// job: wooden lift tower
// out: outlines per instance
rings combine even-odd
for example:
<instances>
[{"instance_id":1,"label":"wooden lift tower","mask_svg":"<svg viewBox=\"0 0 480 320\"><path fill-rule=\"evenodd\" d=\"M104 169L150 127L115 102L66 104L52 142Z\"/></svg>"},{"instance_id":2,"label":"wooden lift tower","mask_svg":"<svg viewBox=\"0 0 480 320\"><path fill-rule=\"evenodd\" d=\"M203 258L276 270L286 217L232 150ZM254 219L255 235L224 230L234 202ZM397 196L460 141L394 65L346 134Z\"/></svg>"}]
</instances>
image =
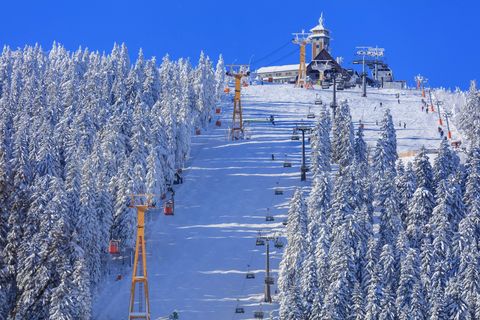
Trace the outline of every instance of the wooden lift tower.
<instances>
[{"instance_id":1,"label":"wooden lift tower","mask_svg":"<svg viewBox=\"0 0 480 320\"><path fill-rule=\"evenodd\" d=\"M131 287L129 313L128 319L131 320L137 319L150 320L150 309L147 270L145 234L145 214L148 209L155 207L153 200L153 195L149 194L133 194L135 195L130 195L131 199L129 207L137 209L137 230L132 280Z\"/></svg>"},{"instance_id":2,"label":"wooden lift tower","mask_svg":"<svg viewBox=\"0 0 480 320\"><path fill-rule=\"evenodd\" d=\"M231 140L237 140L243 138L244 134L243 121L242 107L241 102L241 96L242 78L250 76L249 65L233 65L226 66L230 69L226 73L227 76L232 76L235 80L235 85L234 104L232 124L231 133Z\"/></svg>"},{"instance_id":3,"label":"wooden lift tower","mask_svg":"<svg viewBox=\"0 0 480 320\"><path fill-rule=\"evenodd\" d=\"M312 42L309 37L312 33L306 33L303 29L301 33L293 33L294 38L291 42L300 46L300 60L298 78L297 77L296 87L308 88L308 84L306 80L306 45Z\"/></svg>"}]
</instances>

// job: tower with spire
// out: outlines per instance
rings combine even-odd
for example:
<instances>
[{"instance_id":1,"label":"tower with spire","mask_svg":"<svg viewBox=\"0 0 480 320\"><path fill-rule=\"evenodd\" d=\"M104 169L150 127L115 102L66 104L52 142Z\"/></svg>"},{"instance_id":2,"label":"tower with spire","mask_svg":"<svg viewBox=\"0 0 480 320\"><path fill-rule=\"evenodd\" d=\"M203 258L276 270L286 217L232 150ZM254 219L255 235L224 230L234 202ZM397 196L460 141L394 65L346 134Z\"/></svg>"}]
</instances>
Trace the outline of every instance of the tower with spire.
<instances>
[{"instance_id":1,"label":"tower with spire","mask_svg":"<svg viewBox=\"0 0 480 320\"><path fill-rule=\"evenodd\" d=\"M329 51L330 43L330 31L325 28L324 24L323 11L319 19L319 24L310 30L312 34L311 34L310 38L312 46L312 59L315 59L320 52L324 49Z\"/></svg>"}]
</instances>

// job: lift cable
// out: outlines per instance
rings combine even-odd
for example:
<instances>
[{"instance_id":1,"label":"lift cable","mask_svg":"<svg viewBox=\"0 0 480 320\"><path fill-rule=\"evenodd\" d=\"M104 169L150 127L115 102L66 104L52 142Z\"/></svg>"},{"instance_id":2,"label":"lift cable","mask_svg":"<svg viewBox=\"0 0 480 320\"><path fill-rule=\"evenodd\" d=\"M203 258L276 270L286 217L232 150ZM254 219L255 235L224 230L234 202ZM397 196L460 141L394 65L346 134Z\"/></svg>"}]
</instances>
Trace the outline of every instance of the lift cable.
<instances>
[{"instance_id":1,"label":"lift cable","mask_svg":"<svg viewBox=\"0 0 480 320\"><path fill-rule=\"evenodd\" d=\"M270 62L269 64L272 65L285 59L293 55L294 54L298 53L298 49L296 47L295 50L294 50L283 56L275 60Z\"/></svg>"},{"instance_id":2,"label":"lift cable","mask_svg":"<svg viewBox=\"0 0 480 320\"><path fill-rule=\"evenodd\" d=\"M260 62L272 56L286 47L291 44L291 40L289 40L289 41L285 43L280 47L274 50L262 57L258 59L257 59L250 64L252 65L256 65Z\"/></svg>"}]
</instances>

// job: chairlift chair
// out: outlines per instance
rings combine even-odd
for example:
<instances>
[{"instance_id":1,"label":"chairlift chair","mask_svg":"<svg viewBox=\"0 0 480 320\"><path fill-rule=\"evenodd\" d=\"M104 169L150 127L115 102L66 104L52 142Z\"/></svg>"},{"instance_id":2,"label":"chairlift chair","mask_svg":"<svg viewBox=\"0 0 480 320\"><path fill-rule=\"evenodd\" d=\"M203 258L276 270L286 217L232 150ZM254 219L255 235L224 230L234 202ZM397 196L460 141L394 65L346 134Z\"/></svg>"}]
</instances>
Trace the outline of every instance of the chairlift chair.
<instances>
[{"instance_id":1,"label":"chairlift chair","mask_svg":"<svg viewBox=\"0 0 480 320\"><path fill-rule=\"evenodd\" d=\"M254 314L254 318L257 319L263 319L264 317L264 312L262 311L255 311Z\"/></svg>"},{"instance_id":2,"label":"chairlift chair","mask_svg":"<svg viewBox=\"0 0 480 320\"><path fill-rule=\"evenodd\" d=\"M236 307L235 309L235 313L240 314L244 314L245 312L244 308L242 307Z\"/></svg>"},{"instance_id":3,"label":"chairlift chair","mask_svg":"<svg viewBox=\"0 0 480 320\"><path fill-rule=\"evenodd\" d=\"M174 201L172 200L168 200L164 205L164 214L167 215L174 215Z\"/></svg>"},{"instance_id":4,"label":"chairlift chair","mask_svg":"<svg viewBox=\"0 0 480 320\"><path fill-rule=\"evenodd\" d=\"M283 242L281 242L281 241L277 239L275 242L274 246L276 247L274 248L283 248Z\"/></svg>"},{"instance_id":5,"label":"chairlift chair","mask_svg":"<svg viewBox=\"0 0 480 320\"><path fill-rule=\"evenodd\" d=\"M309 113L307 115L307 119L311 119L315 118L315 115L312 111L311 113L311 109L309 106Z\"/></svg>"},{"instance_id":6,"label":"chairlift chair","mask_svg":"<svg viewBox=\"0 0 480 320\"><path fill-rule=\"evenodd\" d=\"M274 217L270 215L267 215L266 217L266 221L269 222L270 222L274 221Z\"/></svg>"},{"instance_id":7,"label":"chairlift chair","mask_svg":"<svg viewBox=\"0 0 480 320\"><path fill-rule=\"evenodd\" d=\"M292 167L292 163L291 162L287 160L287 155L285 155L285 159L283 165L283 167Z\"/></svg>"},{"instance_id":8,"label":"chairlift chair","mask_svg":"<svg viewBox=\"0 0 480 320\"><path fill-rule=\"evenodd\" d=\"M110 254L118 254L120 253L119 246L119 241L117 240L110 240L109 244L108 251Z\"/></svg>"},{"instance_id":9,"label":"chairlift chair","mask_svg":"<svg viewBox=\"0 0 480 320\"><path fill-rule=\"evenodd\" d=\"M298 134L293 134L291 138L291 140L297 140L297 142L300 138Z\"/></svg>"},{"instance_id":10,"label":"chairlift chair","mask_svg":"<svg viewBox=\"0 0 480 320\"><path fill-rule=\"evenodd\" d=\"M319 96L320 95L316 94L315 103L315 105L322 105L323 103L323 102Z\"/></svg>"},{"instance_id":11,"label":"chairlift chair","mask_svg":"<svg viewBox=\"0 0 480 320\"><path fill-rule=\"evenodd\" d=\"M247 272L246 275L246 279L255 279L255 274L252 272Z\"/></svg>"},{"instance_id":12,"label":"chairlift chair","mask_svg":"<svg viewBox=\"0 0 480 320\"><path fill-rule=\"evenodd\" d=\"M283 195L284 191L283 193L283 189L279 188L275 188L275 190L274 194L277 195Z\"/></svg>"},{"instance_id":13,"label":"chairlift chair","mask_svg":"<svg viewBox=\"0 0 480 320\"><path fill-rule=\"evenodd\" d=\"M273 277L269 276L267 277L265 277L265 284L272 285L274 284L274 280Z\"/></svg>"},{"instance_id":14,"label":"chairlift chair","mask_svg":"<svg viewBox=\"0 0 480 320\"><path fill-rule=\"evenodd\" d=\"M263 246L265 245L265 241L263 239L259 238L257 238L256 241L256 246Z\"/></svg>"},{"instance_id":15,"label":"chairlift chair","mask_svg":"<svg viewBox=\"0 0 480 320\"><path fill-rule=\"evenodd\" d=\"M281 223L285 226L288 224L288 220L287 219L283 219L285 220Z\"/></svg>"}]
</instances>

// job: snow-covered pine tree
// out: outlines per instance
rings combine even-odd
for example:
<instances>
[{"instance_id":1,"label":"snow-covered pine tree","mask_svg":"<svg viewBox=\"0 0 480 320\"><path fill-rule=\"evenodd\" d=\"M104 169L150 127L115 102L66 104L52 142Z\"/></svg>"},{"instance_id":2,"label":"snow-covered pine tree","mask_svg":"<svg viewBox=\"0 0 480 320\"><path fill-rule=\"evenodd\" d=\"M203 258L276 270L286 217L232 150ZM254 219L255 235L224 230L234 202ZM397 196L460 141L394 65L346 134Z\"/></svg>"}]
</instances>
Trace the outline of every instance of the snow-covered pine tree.
<instances>
[{"instance_id":1,"label":"snow-covered pine tree","mask_svg":"<svg viewBox=\"0 0 480 320\"><path fill-rule=\"evenodd\" d=\"M223 57L220 53L216 67L215 74L215 87L216 97L217 101L221 99L225 85L225 75L226 71Z\"/></svg>"},{"instance_id":2,"label":"snow-covered pine tree","mask_svg":"<svg viewBox=\"0 0 480 320\"><path fill-rule=\"evenodd\" d=\"M307 227L307 217L306 208L301 190L297 189L292 197L288 213L287 234L287 244L280 265L278 282L278 286L280 293L280 309L282 318L289 319L296 319L291 315L304 314L302 299L302 293L300 285L302 273L301 272L303 263L305 258L305 254ZM293 302L294 304L290 306L288 305ZM285 313L282 313L283 309Z\"/></svg>"},{"instance_id":3,"label":"snow-covered pine tree","mask_svg":"<svg viewBox=\"0 0 480 320\"><path fill-rule=\"evenodd\" d=\"M332 160L339 164L339 169L340 171L351 164L354 157L354 153L353 149L354 145L353 128L349 106L346 101L342 101L339 106L333 121Z\"/></svg>"},{"instance_id":4,"label":"snow-covered pine tree","mask_svg":"<svg viewBox=\"0 0 480 320\"><path fill-rule=\"evenodd\" d=\"M466 103L464 108L462 109L458 118L459 125L461 128L463 133L472 146L479 146L480 140L478 137L480 136L480 96L475 81L471 81L470 88L466 96Z\"/></svg>"},{"instance_id":5,"label":"snow-covered pine tree","mask_svg":"<svg viewBox=\"0 0 480 320\"><path fill-rule=\"evenodd\" d=\"M440 145L439 150L438 156L435 158L434 163L433 171L435 187L436 185L437 187L441 180L446 180L451 174L455 173L460 162L459 158L454 151L450 149L447 139L443 139Z\"/></svg>"},{"instance_id":6,"label":"snow-covered pine tree","mask_svg":"<svg viewBox=\"0 0 480 320\"><path fill-rule=\"evenodd\" d=\"M396 297L396 305L397 315L399 319L425 319L424 293L421 284L420 276L419 257L418 250L412 248L408 250L404 260L401 262L400 277Z\"/></svg>"}]
</instances>

